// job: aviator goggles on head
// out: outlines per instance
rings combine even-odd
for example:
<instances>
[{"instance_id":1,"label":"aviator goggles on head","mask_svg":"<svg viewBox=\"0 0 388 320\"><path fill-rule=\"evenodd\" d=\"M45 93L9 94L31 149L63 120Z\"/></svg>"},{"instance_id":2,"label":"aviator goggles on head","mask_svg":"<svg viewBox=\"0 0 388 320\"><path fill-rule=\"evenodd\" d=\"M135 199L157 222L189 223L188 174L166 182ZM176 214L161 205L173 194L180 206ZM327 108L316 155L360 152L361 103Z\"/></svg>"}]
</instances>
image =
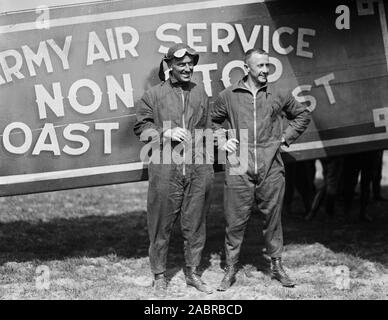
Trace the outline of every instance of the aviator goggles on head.
<instances>
[{"instance_id":1,"label":"aviator goggles on head","mask_svg":"<svg viewBox=\"0 0 388 320\"><path fill-rule=\"evenodd\" d=\"M163 81L165 80L164 73L163 62L167 62L166 63L170 61L174 58L178 58L178 59L182 58L186 55L188 55L192 57L194 66L198 64L199 57L198 53L193 49L187 45L182 43L178 43L180 44L176 44L170 48L163 58L163 59L160 64L159 74L159 78Z\"/></svg>"}]
</instances>

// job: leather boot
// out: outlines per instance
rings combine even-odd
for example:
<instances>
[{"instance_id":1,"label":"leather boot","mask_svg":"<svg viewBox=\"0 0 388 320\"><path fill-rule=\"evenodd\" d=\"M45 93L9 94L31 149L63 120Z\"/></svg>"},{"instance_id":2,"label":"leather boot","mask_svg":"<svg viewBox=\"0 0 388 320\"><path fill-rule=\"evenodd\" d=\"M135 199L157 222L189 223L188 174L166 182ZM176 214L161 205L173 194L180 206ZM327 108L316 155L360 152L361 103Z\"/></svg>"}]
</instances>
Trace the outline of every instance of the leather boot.
<instances>
[{"instance_id":1,"label":"leather boot","mask_svg":"<svg viewBox=\"0 0 388 320\"><path fill-rule=\"evenodd\" d=\"M271 258L271 279L275 279L279 281L284 287L293 287L296 285L295 284L287 274L283 268L281 259L280 257L278 258Z\"/></svg>"},{"instance_id":2,"label":"leather boot","mask_svg":"<svg viewBox=\"0 0 388 320\"><path fill-rule=\"evenodd\" d=\"M166 294L167 288L167 280L163 272L159 274L155 274L152 286L153 286L154 290L157 295L162 295Z\"/></svg>"},{"instance_id":3,"label":"leather boot","mask_svg":"<svg viewBox=\"0 0 388 320\"><path fill-rule=\"evenodd\" d=\"M237 269L236 265L228 265L225 269L225 274L218 288L217 287L217 291L225 291L229 288L230 288L232 284L236 281L236 277Z\"/></svg>"},{"instance_id":4,"label":"leather boot","mask_svg":"<svg viewBox=\"0 0 388 320\"><path fill-rule=\"evenodd\" d=\"M209 294L213 293L212 289L209 287L207 285L196 272L196 268L194 267L186 267L185 274L186 282L188 286L191 286L195 288L199 291Z\"/></svg>"}]
</instances>

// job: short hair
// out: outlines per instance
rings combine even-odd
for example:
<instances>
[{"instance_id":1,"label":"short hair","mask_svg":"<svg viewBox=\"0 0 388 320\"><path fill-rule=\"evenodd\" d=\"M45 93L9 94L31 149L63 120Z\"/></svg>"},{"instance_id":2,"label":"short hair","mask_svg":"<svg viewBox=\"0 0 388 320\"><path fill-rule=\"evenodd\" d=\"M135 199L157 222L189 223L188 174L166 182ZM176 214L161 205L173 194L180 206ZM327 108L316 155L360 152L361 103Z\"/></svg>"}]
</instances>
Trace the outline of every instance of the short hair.
<instances>
[{"instance_id":1,"label":"short hair","mask_svg":"<svg viewBox=\"0 0 388 320\"><path fill-rule=\"evenodd\" d=\"M244 61L245 65L246 64L249 58L255 53L259 54L268 55L268 54L264 49L260 48L252 48L254 49L249 49L249 50L245 52Z\"/></svg>"}]
</instances>

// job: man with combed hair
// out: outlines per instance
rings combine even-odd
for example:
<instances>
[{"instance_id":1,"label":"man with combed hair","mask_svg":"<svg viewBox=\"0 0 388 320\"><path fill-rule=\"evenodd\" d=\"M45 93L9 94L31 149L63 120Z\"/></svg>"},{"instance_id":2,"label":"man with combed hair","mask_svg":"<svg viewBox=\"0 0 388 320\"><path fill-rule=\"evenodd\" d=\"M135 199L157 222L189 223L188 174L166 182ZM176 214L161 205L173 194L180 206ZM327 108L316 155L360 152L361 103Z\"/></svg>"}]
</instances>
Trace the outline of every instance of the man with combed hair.
<instances>
[{"instance_id":1,"label":"man with combed hair","mask_svg":"<svg viewBox=\"0 0 388 320\"><path fill-rule=\"evenodd\" d=\"M256 201L259 209L264 216L263 232L267 253L271 258L271 277L281 282L283 286L291 287L295 285L283 268L281 258L283 247L283 235L281 221L281 216L285 186L285 171L280 152L281 145L288 146L298 138L306 129L310 121L310 112L305 106L297 102L290 92L276 89L274 85L268 85L269 63L269 56L263 49L252 49L246 52L244 62L247 75L236 83L222 91L216 101L211 114L214 129L219 138L219 147L230 155L238 152L238 144L242 149L243 143L248 145L248 159L240 159L240 162L248 162L244 170L239 172L235 171L229 160L226 164L224 198L224 204L226 223L225 247L226 255L226 271L218 290L225 291L234 283L241 245L253 202ZM236 134L227 138L222 125L225 121ZM289 121L288 126L283 131L283 114ZM240 130L248 130L247 141L243 138Z\"/></svg>"},{"instance_id":2,"label":"man with combed hair","mask_svg":"<svg viewBox=\"0 0 388 320\"><path fill-rule=\"evenodd\" d=\"M198 63L199 55L191 48L184 44L176 44L170 48L161 63L159 76L163 82L149 89L137 103L137 120L134 126L134 132L144 142L151 140L162 141L162 149L157 151L164 155L166 150L180 150L178 154L182 154L181 161L176 161L177 157L172 156L167 164L165 157L160 164L150 162L148 167L149 179L149 184L147 206L147 217L150 242L149 253L151 268L154 275L153 285L158 293L164 292L167 288L167 281L165 276L167 256L170 237L175 222L180 214L181 231L184 239L185 275L187 284L202 292L211 293L212 291L202 280L197 270L205 243L206 233L206 217L210 204L210 195L214 177L213 164L198 163L192 158L186 164L188 148L196 144L190 137L197 139L195 129L211 130L211 124L208 98L203 87L196 84L191 81L194 66ZM163 63L167 63L170 70L168 80L164 79ZM193 158L198 155L194 149ZM166 121L170 127L164 128Z\"/></svg>"}]
</instances>

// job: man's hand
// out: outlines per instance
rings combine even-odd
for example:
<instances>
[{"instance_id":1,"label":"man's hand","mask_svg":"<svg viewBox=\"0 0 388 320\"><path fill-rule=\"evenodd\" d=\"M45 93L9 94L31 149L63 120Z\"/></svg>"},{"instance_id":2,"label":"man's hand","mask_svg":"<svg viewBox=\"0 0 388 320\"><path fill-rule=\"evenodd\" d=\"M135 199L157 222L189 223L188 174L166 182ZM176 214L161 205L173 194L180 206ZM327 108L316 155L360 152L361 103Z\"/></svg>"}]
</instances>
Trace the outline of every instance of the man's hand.
<instances>
[{"instance_id":1,"label":"man's hand","mask_svg":"<svg viewBox=\"0 0 388 320\"><path fill-rule=\"evenodd\" d=\"M236 152L237 148L237 146L239 143L239 142L236 138L232 138L228 140L227 141L221 148L221 150L222 150L232 153Z\"/></svg>"},{"instance_id":2,"label":"man's hand","mask_svg":"<svg viewBox=\"0 0 388 320\"><path fill-rule=\"evenodd\" d=\"M175 141L180 142L185 141L188 139L187 130L184 129L180 127L176 127L176 128L166 130L163 134L163 137L167 139L172 139L170 140Z\"/></svg>"}]
</instances>

